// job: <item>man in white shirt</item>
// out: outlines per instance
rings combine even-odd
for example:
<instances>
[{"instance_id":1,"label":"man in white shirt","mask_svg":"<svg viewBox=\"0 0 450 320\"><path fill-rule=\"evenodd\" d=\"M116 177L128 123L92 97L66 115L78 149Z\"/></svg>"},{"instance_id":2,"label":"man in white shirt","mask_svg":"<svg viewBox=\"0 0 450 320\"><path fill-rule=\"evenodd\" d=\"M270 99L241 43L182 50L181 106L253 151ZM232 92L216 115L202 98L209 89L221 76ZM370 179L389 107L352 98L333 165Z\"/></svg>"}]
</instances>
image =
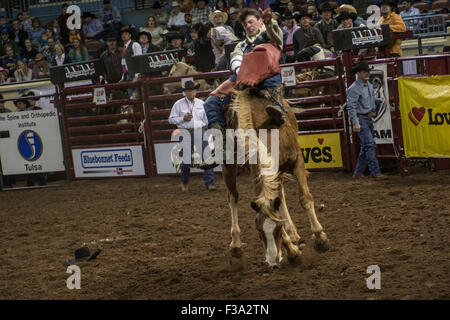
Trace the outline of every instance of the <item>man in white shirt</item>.
<instances>
[{"instance_id":1,"label":"man in white shirt","mask_svg":"<svg viewBox=\"0 0 450 320\"><path fill-rule=\"evenodd\" d=\"M173 1L172 4L169 20L167 24L168 29L178 29L182 26L187 24L186 23L184 17L184 13L179 10L181 10L181 6L175 1Z\"/></svg>"},{"instance_id":2,"label":"man in white shirt","mask_svg":"<svg viewBox=\"0 0 450 320\"><path fill-rule=\"evenodd\" d=\"M183 89L185 97L175 102L172 108L169 118L169 123L176 125L180 129L189 130L191 137L191 151L194 145L194 134L203 136L208 123L202 100L196 98L197 91L200 85L199 84L195 85L193 81L187 81ZM182 181L181 188L183 192L188 190L188 186L190 170L190 164L186 164L183 162L180 167L181 181ZM214 183L214 173L213 169L204 170L204 182L207 190L213 191L216 190ZM208 146L208 142L202 140L203 149ZM195 151L202 155L204 151L199 148Z\"/></svg>"},{"instance_id":3,"label":"man in white shirt","mask_svg":"<svg viewBox=\"0 0 450 320\"><path fill-rule=\"evenodd\" d=\"M122 80L129 81L138 81L139 73L133 71L131 60L131 57L138 55L142 55L142 48L139 43L132 40L132 36L135 31L129 26L123 26L120 32L121 36L124 46L123 46L121 63L122 69L122 73L123 75Z\"/></svg>"}]
</instances>

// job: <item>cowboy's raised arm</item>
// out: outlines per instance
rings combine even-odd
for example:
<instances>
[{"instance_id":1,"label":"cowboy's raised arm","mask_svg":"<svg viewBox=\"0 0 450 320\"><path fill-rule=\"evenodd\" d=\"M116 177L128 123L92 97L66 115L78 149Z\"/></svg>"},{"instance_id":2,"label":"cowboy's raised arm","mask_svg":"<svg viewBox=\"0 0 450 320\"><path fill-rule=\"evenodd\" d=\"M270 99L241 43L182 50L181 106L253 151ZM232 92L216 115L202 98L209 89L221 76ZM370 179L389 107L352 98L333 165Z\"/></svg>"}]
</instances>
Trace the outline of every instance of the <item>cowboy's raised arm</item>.
<instances>
[{"instance_id":1,"label":"cowboy's raised arm","mask_svg":"<svg viewBox=\"0 0 450 320\"><path fill-rule=\"evenodd\" d=\"M270 40L274 43L281 49L282 49L283 45L283 35L282 31L275 20L272 19L272 13L270 8L267 9L263 11L260 7L258 10L262 18L266 28L267 34Z\"/></svg>"}]
</instances>

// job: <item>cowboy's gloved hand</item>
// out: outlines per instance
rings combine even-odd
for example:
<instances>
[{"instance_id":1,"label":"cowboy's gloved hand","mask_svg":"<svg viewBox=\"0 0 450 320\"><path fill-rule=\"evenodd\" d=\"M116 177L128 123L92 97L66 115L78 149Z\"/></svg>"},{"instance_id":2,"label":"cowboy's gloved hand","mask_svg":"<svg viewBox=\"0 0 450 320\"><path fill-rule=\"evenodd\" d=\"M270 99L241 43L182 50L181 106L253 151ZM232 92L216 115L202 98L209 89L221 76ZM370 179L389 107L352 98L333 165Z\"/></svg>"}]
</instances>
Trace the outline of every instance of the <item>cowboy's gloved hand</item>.
<instances>
[{"instance_id":1,"label":"cowboy's gloved hand","mask_svg":"<svg viewBox=\"0 0 450 320\"><path fill-rule=\"evenodd\" d=\"M258 8L258 10L265 24L270 24L272 21L272 13L270 8L267 8L267 9L263 11L261 8Z\"/></svg>"}]
</instances>

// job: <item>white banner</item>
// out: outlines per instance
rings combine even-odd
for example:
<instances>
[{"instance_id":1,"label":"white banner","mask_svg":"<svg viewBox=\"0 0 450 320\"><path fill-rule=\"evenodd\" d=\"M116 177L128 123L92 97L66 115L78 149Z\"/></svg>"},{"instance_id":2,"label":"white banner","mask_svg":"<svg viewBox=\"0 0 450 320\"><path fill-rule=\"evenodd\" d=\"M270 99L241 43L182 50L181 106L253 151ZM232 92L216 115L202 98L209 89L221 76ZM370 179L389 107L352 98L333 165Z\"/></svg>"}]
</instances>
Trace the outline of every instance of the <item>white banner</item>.
<instances>
[{"instance_id":1,"label":"white banner","mask_svg":"<svg viewBox=\"0 0 450 320\"><path fill-rule=\"evenodd\" d=\"M142 146L137 146L114 147L106 148L78 149L72 149L73 162L74 164L75 177L80 178L104 177L127 176L136 176L145 175L144 159L143 158Z\"/></svg>"},{"instance_id":2,"label":"white banner","mask_svg":"<svg viewBox=\"0 0 450 320\"><path fill-rule=\"evenodd\" d=\"M295 86L296 84L295 70L294 66L290 66L292 67L285 67L281 68L282 83L286 86Z\"/></svg>"},{"instance_id":3,"label":"white banner","mask_svg":"<svg viewBox=\"0 0 450 320\"><path fill-rule=\"evenodd\" d=\"M377 107L376 114L373 120L374 122L374 139L377 144L394 144L393 135L390 106L389 103L389 96L387 80L387 64L375 64L370 76L370 81L373 85L374 89L375 98L385 98L386 103Z\"/></svg>"},{"instance_id":4,"label":"white banner","mask_svg":"<svg viewBox=\"0 0 450 320\"><path fill-rule=\"evenodd\" d=\"M63 154L58 119L56 110L41 110L5 113L0 114L0 152L3 175L25 174L61 171L65 170L63 162Z\"/></svg>"},{"instance_id":5,"label":"white banner","mask_svg":"<svg viewBox=\"0 0 450 320\"><path fill-rule=\"evenodd\" d=\"M157 170L157 174L168 174L177 173L176 168L176 164L181 161L181 157L179 154L178 142L171 143L160 143L154 144L155 153ZM192 173L198 172L202 172L203 170L195 168L191 168ZM221 172L221 166L214 168L214 172ZM194 150L194 157L196 156L195 154L198 150ZM200 155L197 156L200 157Z\"/></svg>"}]
</instances>

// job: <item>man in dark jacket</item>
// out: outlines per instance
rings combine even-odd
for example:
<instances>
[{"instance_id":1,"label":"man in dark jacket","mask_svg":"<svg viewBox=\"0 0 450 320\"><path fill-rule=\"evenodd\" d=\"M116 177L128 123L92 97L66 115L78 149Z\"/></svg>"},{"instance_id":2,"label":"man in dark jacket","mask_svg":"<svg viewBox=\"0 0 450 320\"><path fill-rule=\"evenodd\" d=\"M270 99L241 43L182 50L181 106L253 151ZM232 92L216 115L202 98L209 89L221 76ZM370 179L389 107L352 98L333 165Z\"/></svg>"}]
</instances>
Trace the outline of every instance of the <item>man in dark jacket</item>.
<instances>
[{"instance_id":1,"label":"man in dark jacket","mask_svg":"<svg viewBox=\"0 0 450 320\"><path fill-rule=\"evenodd\" d=\"M25 31L21 30L21 25L19 20L16 19L12 21L12 29L9 35L9 38L14 41L15 41L19 48L23 49L25 45L24 44L25 40L28 39L28 33Z\"/></svg>"},{"instance_id":2,"label":"man in dark jacket","mask_svg":"<svg viewBox=\"0 0 450 320\"><path fill-rule=\"evenodd\" d=\"M116 83L120 81L122 77L122 69L121 64L122 52L122 48L118 48L117 41L117 37L115 33L109 33L106 37L106 44L107 48L100 56L100 60L103 64L104 76L105 80L109 83Z\"/></svg>"},{"instance_id":3,"label":"man in dark jacket","mask_svg":"<svg viewBox=\"0 0 450 320\"><path fill-rule=\"evenodd\" d=\"M295 57L299 51L303 49L306 42L313 39L319 40L324 47L324 41L321 32L316 28L311 26L312 15L305 11L301 11L296 17L300 23L301 28L299 28L294 34L293 36L294 54Z\"/></svg>"},{"instance_id":4,"label":"man in dark jacket","mask_svg":"<svg viewBox=\"0 0 450 320\"><path fill-rule=\"evenodd\" d=\"M329 2L325 2L322 7L319 11L322 17L322 18L315 26L322 34L325 44L325 49L329 49L333 47L332 31L336 29L339 24L332 16L335 10L330 6Z\"/></svg>"}]
</instances>

